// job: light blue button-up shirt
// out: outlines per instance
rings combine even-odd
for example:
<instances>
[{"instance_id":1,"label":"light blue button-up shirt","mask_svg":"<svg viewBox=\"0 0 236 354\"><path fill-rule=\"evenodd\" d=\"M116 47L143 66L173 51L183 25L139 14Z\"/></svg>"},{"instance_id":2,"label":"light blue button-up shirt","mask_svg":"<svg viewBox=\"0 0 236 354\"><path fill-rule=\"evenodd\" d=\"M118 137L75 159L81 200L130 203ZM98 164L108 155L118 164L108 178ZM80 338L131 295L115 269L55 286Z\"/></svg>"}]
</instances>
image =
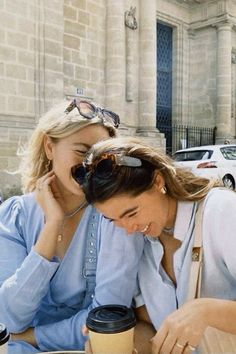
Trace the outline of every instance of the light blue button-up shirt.
<instances>
[{"instance_id":1,"label":"light blue button-up shirt","mask_svg":"<svg viewBox=\"0 0 236 354\"><path fill-rule=\"evenodd\" d=\"M141 295L137 296L136 301L137 307L145 303L150 317L156 329L158 329L166 317L185 302L188 291L193 241L194 220L196 209L196 203L190 202L178 202L176 221L174 231L174 237L178 239L182 242L181 247L175 252L173 261L177 287L175 287L163 268L161 264L163 253L163 247L159 240L147 237L145 241L144 253L141 262L139 274L139 279ZM209 192L204 204L202 225L203 253L204 258L201 293L201 297L210 297L235 300L236 294L236 193L225 189L215 188Z\"/></svg>"},{"instance_id":2,"label":"light blue button-up shirt","mask_svg":"<svg viewBox=\"0 0 236 354\"><path fill-rule=\"evenodd\" d=\"M30 327L35 327L35 334L39 349L35 348L24 342L10 342L8 354L18 354L37 353L42 351L61 350L83 350L85 340L81 332L81 327L85 324L88 311L93 307L109 303L123 304L130 307L135 287L139 260L142 254L144 241L142 235L128 236L123 229L117 227L100 215L98 226L98 257L95 294L88 309L83 307L86 285L86 281L83 275L84 260L87 234L87 225L92 209L91 205L87 207L63 260L56 257L50 261L42 257L34 250L33 246L36 242L44 224L44 216L33 194L10 198L0 206L0 322L5 323L11 333L19 333Z\"/></svg>"}]
</instances>

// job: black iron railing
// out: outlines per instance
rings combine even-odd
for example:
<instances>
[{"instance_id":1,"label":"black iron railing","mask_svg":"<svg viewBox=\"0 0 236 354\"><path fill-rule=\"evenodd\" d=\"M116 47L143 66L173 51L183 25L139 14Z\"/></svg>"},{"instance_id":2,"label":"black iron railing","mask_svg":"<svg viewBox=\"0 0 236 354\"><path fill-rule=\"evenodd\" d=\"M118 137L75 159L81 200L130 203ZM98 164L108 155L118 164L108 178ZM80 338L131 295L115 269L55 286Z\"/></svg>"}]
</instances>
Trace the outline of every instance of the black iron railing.
<instances>
[{"instance_id":1,"label":"black iron railing","mask_svg":"<svg viewBox=\"0 0 236 354\"><path fill-rule=\"evenodd\" d=\"M166 142L166 152L169 154L173 154L176 150L192 147L194 146L213 145L215 144L216 131L216 127L212 128L205 127L201 127L182 125L173 125L171 126L158 126L159 131L165 134Z\"/></svg>"}]
</instances>

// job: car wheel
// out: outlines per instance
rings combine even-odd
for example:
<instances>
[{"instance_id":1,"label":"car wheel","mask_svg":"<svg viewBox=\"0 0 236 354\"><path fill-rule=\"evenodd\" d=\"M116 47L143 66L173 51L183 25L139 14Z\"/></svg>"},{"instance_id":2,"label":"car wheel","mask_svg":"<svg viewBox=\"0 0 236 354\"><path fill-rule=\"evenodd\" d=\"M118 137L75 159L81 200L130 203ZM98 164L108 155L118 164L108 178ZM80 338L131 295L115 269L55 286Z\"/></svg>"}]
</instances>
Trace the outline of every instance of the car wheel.
<instances>
[{"instance_id":1,"label":"car wheel","mask_svg":"<svg viewBox=\"0 0 236 354\"><path fill-rule=\"evenodd\" d=\"M235 188L235 183L234 178L230 175L225 175L222 180L223 180L224 186L232 190L236 189Z\"/></svg>"}]
</instances>

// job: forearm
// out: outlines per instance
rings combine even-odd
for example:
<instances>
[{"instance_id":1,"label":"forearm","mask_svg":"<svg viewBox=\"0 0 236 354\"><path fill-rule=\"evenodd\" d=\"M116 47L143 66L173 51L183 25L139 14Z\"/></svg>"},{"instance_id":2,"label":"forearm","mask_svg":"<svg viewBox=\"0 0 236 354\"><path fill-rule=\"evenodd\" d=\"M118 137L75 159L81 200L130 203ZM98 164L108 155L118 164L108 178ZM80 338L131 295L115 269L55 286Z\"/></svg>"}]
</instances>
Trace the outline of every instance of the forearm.
<instances>
[{"instance_id":1,"label":"forearm","mask_svg":"<svg viewBox=\"0 0 236 354\"><path fill-rule=\"evenodd\" d=\"M145 305L135 308L135 312L136 318L140 321L144 321L150 324L151 324L151 320L149 316Z\"/></svg>"},{"instance_id":2,"label":"forearm","mask_svg":"<svg viewBox=\"0 0 236 354\"><path fill-rule=\"evenodd\" d=\"M50 280L58 267L59 264L55 262L50 262L39 255L32 250L14 274L3 282L0 289L0 322L5 323L10 331L16 333L21 332L29 327L42 300L48 290Z\"/></svg>"},{"instance_id":3,"label":"forearm","mask_svg":"<svg viewBox=\"0 0 236 354\"><path fill-rule=\"evenodd\" d=\"M58 350L59 347L62 350L70 349L71 350L83 350L87 338L83 336L82 332L82 328L86 322L87 315L89 309L79 311L76 315L64 320L57 322L44 325L40 325L35 327L34 331L35 337L37 344L41 351L49 351Z\"/></svg>"},{"instance_id":4,"label":"forearm","mask_svg":"<svg viewBox=\"0 0 236 354\"><path fill-rule=\"evenodd\" d=\"M135 313L137 320L137 324L135 328L135 334L134 336L135 340L135 344L134 346L137 351L141 354L149 354L152 352L151 343L151 338L153 338L156 333L156 331L152 324L147 311L145 305L144 305L135 309Z\"/></svg>"},{"instance_id":5,"label":"forearm","mask_svg":"<svg viewBox=\"0 0 236 354\"><path fill-rule=\"evenodd\" d=\"M151 341L150 341L156 333L156 331L154 328L151 324L144 321L138 321L138 322L135 328L134 339L134 346L138 353L143 354L150 354L152 351L151 345Z\"/></svg>"}]
</instances>

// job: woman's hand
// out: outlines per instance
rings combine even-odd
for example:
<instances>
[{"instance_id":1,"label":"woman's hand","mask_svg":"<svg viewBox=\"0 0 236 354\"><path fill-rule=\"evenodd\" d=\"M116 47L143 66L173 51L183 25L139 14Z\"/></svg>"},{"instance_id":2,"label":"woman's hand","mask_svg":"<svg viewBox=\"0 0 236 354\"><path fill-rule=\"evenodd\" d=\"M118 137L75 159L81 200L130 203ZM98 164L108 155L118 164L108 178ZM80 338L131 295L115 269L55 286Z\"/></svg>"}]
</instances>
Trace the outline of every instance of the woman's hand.
<instances>
[{"instance_id":1,"label":"woman's hand","mask_svg":"<svg viewBox=\"0 0 236 354\"><path fill-rule=\"evenodd\" d=\"M93 354L92 351L89 339L87 342L86 340L85 347L85 353L88 354Z\"/></svg>"},{"instance_id":2,"label":"woman's hand","mask_svg":"<svg viewBox=\"0 0 236 354\"><path fill-rule=\"evenodd\" d=\"M56 176L52 170L45 175L39 179L38 179L36 188L35 193L37 201L43 210L45 215L46 221L47 222L53 219L54 220L62 221L64 217L64 212L62 207L63 203L62 197L60 192L56 184Z\"/></svg>"},{"instance_id":3,"label":"woman's hand","mask_svg":"<svg viewBox=\"0 0 236 354\"><path fill-rule=\"evenodd\" d=\"M62 195L57 187L56 182L56 177L53 171L51 171L37 181L37 186L35 191L36 199L39 204L43 210L45 217L45 224L34 247L35 251L46 259L51 260L56 253L58 237L62 231L65 215L62 207L63 203Z\"/></svg>"},{"instance_id":4,"label":"woman's hand","mask_svg":"<svg viewBox=\"0 0 236 354\"><path fill-rule=\"evenodd\" d=\"M207 314L209 299L196 299L186 303L180 308L168 316L161 326L157 333L152 340L152 354L156 354L161 353L166 354L170 353L175 354L189 354L194 351L199 344L203 336L205 330L208 325L207 318Z\"/></svg>"}]
</instances>

